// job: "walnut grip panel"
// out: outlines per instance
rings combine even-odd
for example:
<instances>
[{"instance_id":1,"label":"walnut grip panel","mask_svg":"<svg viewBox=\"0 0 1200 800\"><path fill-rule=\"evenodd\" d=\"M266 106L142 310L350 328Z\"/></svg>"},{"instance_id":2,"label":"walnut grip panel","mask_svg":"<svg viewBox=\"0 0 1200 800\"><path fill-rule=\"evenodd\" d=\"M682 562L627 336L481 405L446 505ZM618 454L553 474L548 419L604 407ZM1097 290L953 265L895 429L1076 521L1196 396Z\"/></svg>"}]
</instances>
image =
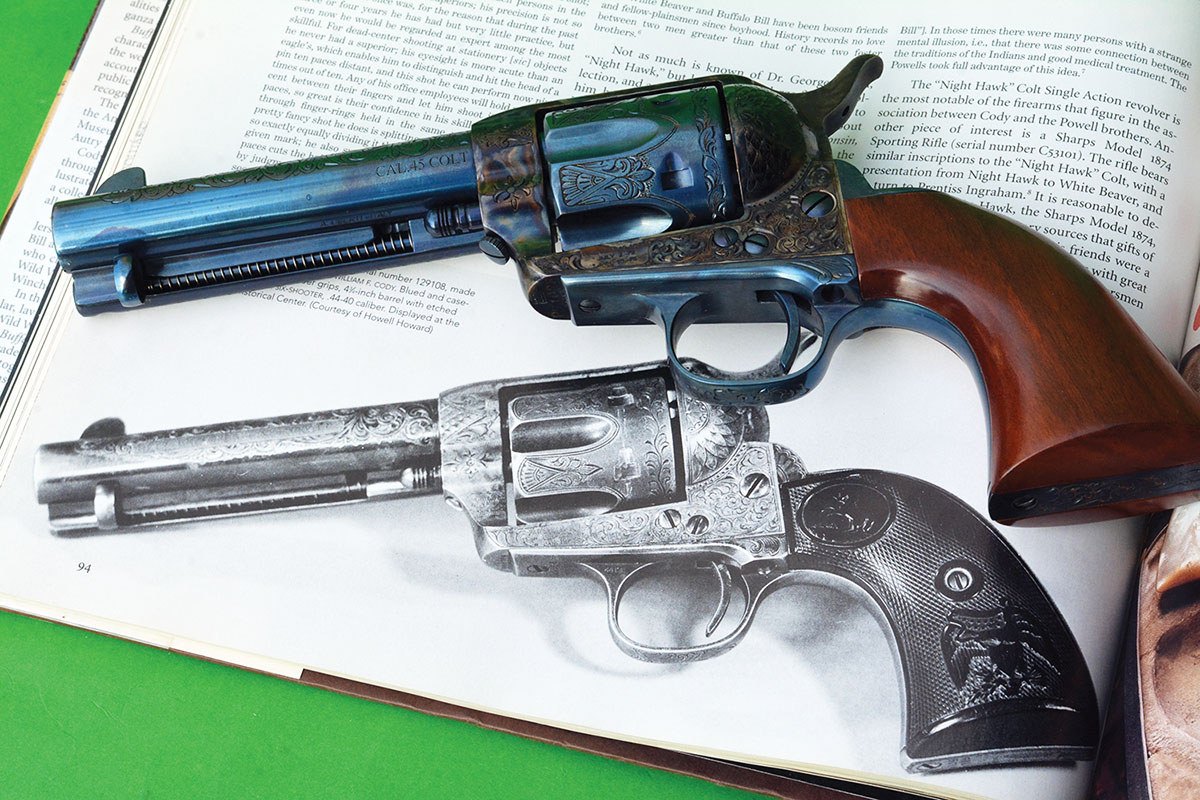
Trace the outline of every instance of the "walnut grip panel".
<instances>
[{"instance_id":1,"label":"walnut grip panel","mask_svg":"<svg viewBox=\"0 0 1200 800\"><path fill-rule=\"evenodd\" d=\"M1171 507L1200 496L1200 401L1126 312L1077 261L1042 237L1009 220L935 191L879 193L845 201L864 302L907 301L943 317L963 336L974 355L990 414L991 454L990 514L1002 523L1054 514L1054 521L1085 521L1144 513Z\"/></svg>"},{"instance_id":2,"label":"walnut grip panel","mask_svg":"<svg viewBox=\"0 0 1200 800\"><path fill-rule=\"evenodd\" d=\"M1067 624L1033 573L992 525L960 499L934 485L904 475L874 470L845 470L809 474L780 487L789 537L789 567L835 574L864 590L880 613L895 648L904 696L904 757L909 771L933 772L1007 764L1091 759L1099 734L1096 698L1087 665Z\"/></svg>"}]
</instances>

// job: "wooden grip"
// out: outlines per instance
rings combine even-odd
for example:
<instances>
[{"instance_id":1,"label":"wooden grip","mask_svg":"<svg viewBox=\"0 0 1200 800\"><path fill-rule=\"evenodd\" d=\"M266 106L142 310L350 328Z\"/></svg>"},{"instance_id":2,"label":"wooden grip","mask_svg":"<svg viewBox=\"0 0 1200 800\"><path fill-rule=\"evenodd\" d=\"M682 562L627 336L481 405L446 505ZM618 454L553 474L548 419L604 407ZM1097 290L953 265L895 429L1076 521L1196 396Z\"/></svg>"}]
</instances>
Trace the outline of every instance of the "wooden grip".
<instances>
[{"instance_id":1,"label":"wooden grip","mask_svg":"<svg viewBox=\"0 0 1200 800\"><path fill-rule=\"evenodd\" d=\"M994 518L1008 522L1036 515L1071 515L1073 521L1108 518L1172 507L1200 495L1200 402L1144 333L1091 275L1066 253L1022 226L938 192L914 191L871 195L847 200L846 210L864 301L899 300L917 304L943 317L960 332L972 350L982 379L990 418L991 448L990 510Z\"/></svg>"}]
</instances>

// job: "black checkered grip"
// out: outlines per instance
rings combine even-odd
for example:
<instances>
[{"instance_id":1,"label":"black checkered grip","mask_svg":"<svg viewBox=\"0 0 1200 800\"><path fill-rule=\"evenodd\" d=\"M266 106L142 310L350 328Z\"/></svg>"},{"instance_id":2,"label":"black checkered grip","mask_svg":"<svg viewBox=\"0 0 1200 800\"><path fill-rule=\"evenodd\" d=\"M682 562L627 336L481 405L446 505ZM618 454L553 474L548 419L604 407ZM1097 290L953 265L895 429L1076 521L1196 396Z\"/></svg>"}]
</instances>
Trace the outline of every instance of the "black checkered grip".
<instances>
[{"instance_id":1,"label":"black checkered grip","mask_svg":"<svg viewBox=\"0 0 1200 800\"><path fill-rule=\"evenodd\" d=\"M973 509L940 488L904 475L868 470L815 473L782 486L793 567L833 573L856 583L875 600L887 621L898 652L905 695L905 751L911 770L932 771L1015 762L1090 759L1098 736L1097 706L1091 679L1076 642L1041 585L999 532Z\"/></svg>"}]
</instances>

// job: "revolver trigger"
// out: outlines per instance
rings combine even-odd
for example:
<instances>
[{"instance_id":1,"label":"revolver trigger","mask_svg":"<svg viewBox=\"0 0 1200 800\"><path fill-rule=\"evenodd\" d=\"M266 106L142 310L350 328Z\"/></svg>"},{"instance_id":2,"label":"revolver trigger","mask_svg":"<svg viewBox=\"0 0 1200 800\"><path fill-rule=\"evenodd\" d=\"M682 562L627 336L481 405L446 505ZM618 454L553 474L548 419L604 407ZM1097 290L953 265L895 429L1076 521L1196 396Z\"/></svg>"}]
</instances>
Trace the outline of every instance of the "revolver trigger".
<instances>
[{"instance_id":1,"label":"revolver trigger","mask_svg":"<svg viewBox=\"0 0 1200 800\"><path fill-rule=\"evenodd\" d=\"M795 298L790 292L774 291L772 295L783 311L788 329L786 340L777 357L775 368L780 376L788 374L800 352L808 347L815 341L815 337L803 335L808 332L801 322L801 313Z\"/></svg>"},{"instance_id":2,"label":"revolver trigger","mask_svg":"<svg viewBox=\"0 0 1200 800\"><path fill-rule=\"evenodd\" d=\"M723 619L728 609L731 600L732 578L729 568L725 563L713 561L712 566L718 578L720 591L718 602L713 615L705 630L705 636L710 638Z\"/></svg>"}]
</instances>

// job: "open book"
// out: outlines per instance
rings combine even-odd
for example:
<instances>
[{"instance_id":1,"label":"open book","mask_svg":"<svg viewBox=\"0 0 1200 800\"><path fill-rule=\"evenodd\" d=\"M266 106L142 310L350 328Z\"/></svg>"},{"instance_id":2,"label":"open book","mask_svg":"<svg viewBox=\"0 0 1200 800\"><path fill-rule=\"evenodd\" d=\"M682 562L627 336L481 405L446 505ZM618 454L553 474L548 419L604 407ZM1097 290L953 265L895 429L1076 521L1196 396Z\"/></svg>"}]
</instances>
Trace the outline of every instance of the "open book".
<instances>
[{"instance_id":1,"label":"open book","mask_svg":"<svg viewBox=\"0 0 1200 800\"><path fill-rule=\"evenodd\" d=\"M4 606L293 677L310 670L572 730L687 752L949 797L1084 797L1138 545L1138 521L1038 529L1001 528L985 521L987 427L970 372L949 350L913 332L875 331L842 346L825 381L811 396L786 405L721 413L673 397L660 367L662 339L651 327L584 329L540 317L525 306L511 270L472 256L87 319L75 315L67 281L56 278L5 403L0 522L9 555L0 567ZM737 72L793 92L822 84L858 52L879 52L889 65L834 144L877 187L920 184L956 194L1027 223L1078 257L1126 306L1169 358L1179 358L1200 267L1195 164L1200 108L1191 92L1200 14L1178 9L1012 6L985 12L932 3L892 10L862 4L798 11L782 3L744 11L693 3L276 3L246 4L172 2L101 171L143 167L152 183L465 129L478 118L525 102L718 72ZM756 477L788 488L794 523L886 551L880 571L813 565L763 602L741 644L709 660L645 663L610 638L605 592L584 574L549 577L541 564L490 556L521 542L522 529L474 532L465 510L445 505L426 480L398 474L371 487L398 496L355 505L329 505L305 482L286 487L311 507L288 514L253 514L255 485L233 480L224 496L208 497L183 465L212 463L237 477L231 449L288 459L272 429L309 444L333 430L369 443L377 433L428 443L430 426L455 419L439 436L525 425L532 441L557 410L601 403L648 410L635 423L696 442L742 433L711 471L665 465L662 472L709 488L734 467L741 498L724 524L754 523L758 546L781 547L787 521L759 513ZM714 568L652 583L623 610L653 648L677 647L713 615ZM100 452L115 473L176 458L175 471L154 472L152 497L118 511L110 477L71 467ZM580 486L599 470L567 453L551 463L517 447L510 464L538 489L565 473ZM529 494L509 498L526 531L564 511ZM708 346L727 359L759 346L754 333L722 330ZM479 439L457 450L454 468L464 473L486 449ZM751 611L735 602L712 634L719 639ZM90 500L55 494L78 478ZM665 514L659 527L705 530ZM114 416L132 433L174 430L170 435L123 437ZM971 735L933 737L967 721ZM687 458L686 441L661 451ZM1055 705L1065 716L1023 713ZM89 565L82 576L50 566Z\"/></svg>"}]
</instances>

